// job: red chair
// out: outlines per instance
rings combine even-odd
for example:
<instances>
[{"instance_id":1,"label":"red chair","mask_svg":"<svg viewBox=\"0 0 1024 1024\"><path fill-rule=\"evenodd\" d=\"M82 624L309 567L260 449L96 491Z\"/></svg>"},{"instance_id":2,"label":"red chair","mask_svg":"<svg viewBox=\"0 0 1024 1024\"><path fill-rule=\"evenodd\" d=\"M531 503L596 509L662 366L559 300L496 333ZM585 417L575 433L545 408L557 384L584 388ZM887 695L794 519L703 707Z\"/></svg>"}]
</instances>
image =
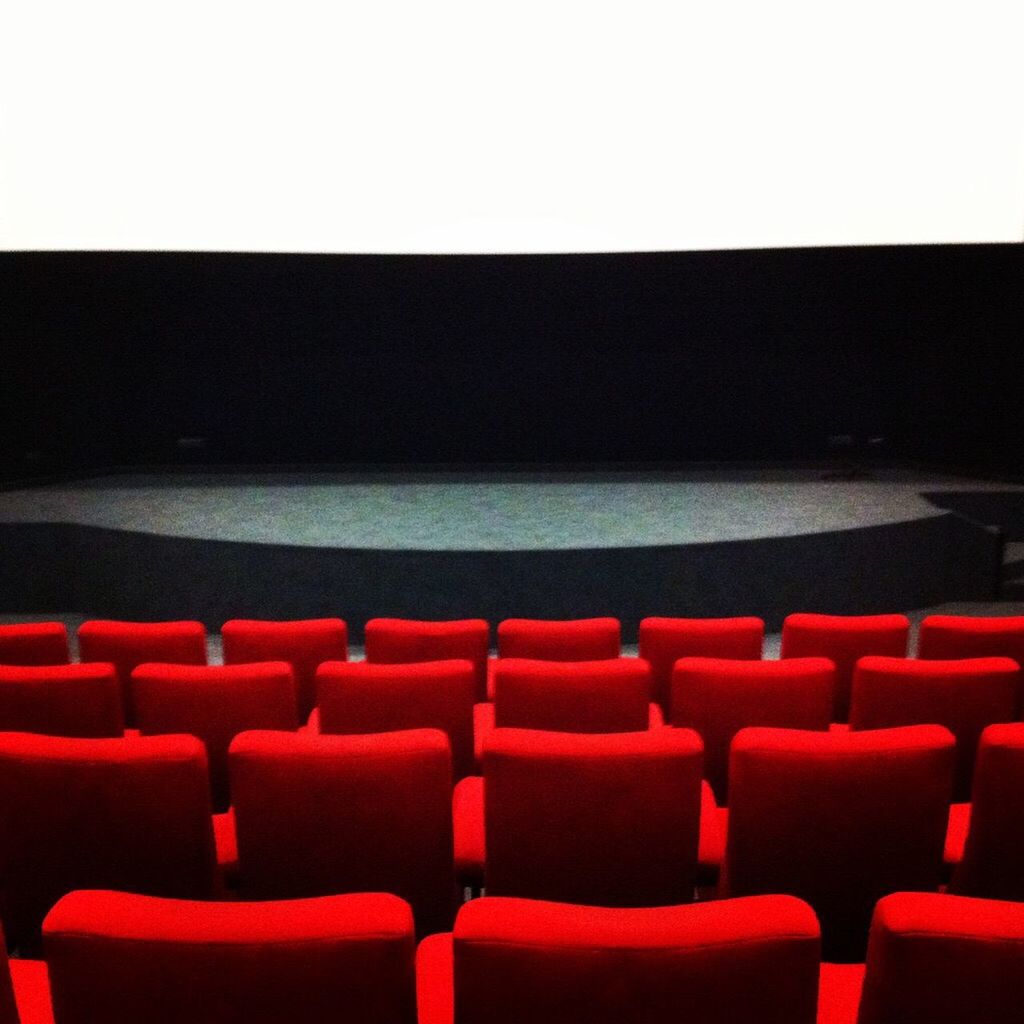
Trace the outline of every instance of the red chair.
<instances>
[{"instance_id":1,"label":"red chair","mask_svg":"<svg viewBox=\"0 0 1024 1024\"><path fill-rule=\"evenodd\" d=\"M765 625L762 619L754 617L710 618L686 618L648 617L641 621L639 627L639 656L652 666L654 697L667 714L670 705L672 670L677 660L684 657L699 657L752 660L761 660Z\"/></svg>"},{"instance_id":2,"label":"red chair","mask_svg":"<svg viewBox=\"0 0 1024 1024\"><path fill-rule=\"evenodd\" d=\"M860 659L854 672L850 719L850 730L880 729L919 724L943 724L957 739L957 766L954 785L954 800L970 800L972 774L980 735L988 724L1013 721L1017 704L1019 667L1012 659L997 657L934 661L871 656Z\"/></svg>"},{"instance_id":3,"label":"red chair","mask_svg":"<svg viewBox=\"0 0 1024 1024\"><path fill-rule=\"evenodd\" d=\"M927 893L901 892L886 896L877 905L871 926L866 966L859 969L863 979L858 1012L856 997L835 984L827 968L823 970L819 1024L945 1024L1003 1024L1020 1019L1024 1002L1024 906L1014 903Z\"/></svg>"},{"instance_id":4,"label":"red chair","mask_svg":"<svg viewBox=\"0 0 1024 1024\"><path fill-rule=\"evenodd\" d=\"M917 726L898 729L843 733L754 728L741 731L733 741L729 772L730 792L729 824L719 895L724 897L768 893L787 893L804 899L815 908L822 925L825 960L862 960L872 909L880 897L894 891L936 889L942 880L943 850L955 759L955 739L941 726Z\"/></svg>"},{"instance_id":5,"label":"red chair","mask_svg":"<svg viewBox=\"0 0 1024 1024\"><path fill-rule=\"evenodd\" d=\"M349 892L376 891L392 892L411 902L420 934L441 929L451 924L455 903L451 809L451 757L447 736L436 730L408 731L356 736L247 732L235 738L230 749L231 784L237 827L240 892L249 899L285 899Z\"/></svg>"},{"instance_id":6,"label":"red chair","mask_svg":"<svg viewBox=\"0 0 1024 1024\"><path fill-rule=\"evenodd\" d=\"M498 658L520 658L553 661L580 661L613 659L621 656L621 626L618 619L609 617L568 620L504 619L497 627ZM497 662L491 660L488 684L488 697L493 700L493 672Z\"/></svg>"},{"instance_id":7,"label":"red chair","mask_svg":"<svg viewBox=\"0 0 1024 1024\"><path fill-rule=\"evenodd\" d=\"M521 899L485 897L462 906L452 934L433 935L420 944L417 956L419 1024L564 1024L575 1021L593 1024L721 1024L756 1021L760 1024L815 1024L819 965L819 928L812 910L801 901L785 896L768 896L695 905L636 909L597 908Z\"/></svg>"},{"instance_id":8,"label":"red chair","mask_svg":"<svg viewBox=\"0 0 1024 1024\"><path fill-rule=\"evenodd\" d=\"M918 657L924 659L950 659L999 656L1011 658L1024 667L1024 616L993 616L929 615L921 622L918 640Z\"/></svg>"},{"instance_id":9,"label":"red chair","mask_svg":"<svg viewBox=\"0 0 1024 1024\"><path fill-rule=\"evenodd\" d=\"M456 848L461 871L470 885L483 879L489 893L603 906L646 906L690 902L694 894L701 796L701 742L697 735L686 730L659 729L648 732L592 735L497 729L484 749L483 777L463 780L456 789Z\"/></svg>"},{"instance_id":10,"label":"red chair","mask_svg":"<svg viewBox=\"0 0 1024 1024\"><path fill-rule=\"evenodd\" d=\"M490 643L490 628L488 623L481 619L430 621L389 618L373 618L366 623L364 633L365 660L372 663L392 664L449 660L468 660L474 665L475 697L479 702L486 699L487 666Z\"/></svg>"},{"instance_id":11,"label":"red chair","mask_svg":"<svg viewBox=\"0 0 1024 1024\"><path fill-rule=\"evenodd\" d=\"M43 666L20 666L0 665L0 731L30 732L67 737L117 737L123 734L124 726L121 689L114 667L107 662Z\"/></svg>"},{"instance_id":12,"label":"red chair","mask_svg":"<svg viewBox=\"0 0 1024 1024\"><path fill-rule=\"evenodd\" d=\"M704 774L719 801L726 803L729 750L733 736L744 727L759 726L813 730L828 730L834 703L835 667L830 660L823 658L796 658L779 661L736 660L720 658L687 657L677 661L672 675L671 725L695 729L704 742Z\"/></svg>"},{"instance_id":13,"label":"red chair","mask_svg":"<svg viewBox=\"0 0 1024 1024\"><path fill-rule=\"evenodd\" d=\"M315 703L315 674L320 664L326 661L346 661L348 656L348 642L347 623L337 618L278 621L236 619L224 623L222 627L223 658L225 664L271 661L286 661L292 665L296 681L299 719L303 721L307 719Z\"/></svg>"},{"instance_id":14,"label":"red chair","mask_svg":"<svg viewBox=\"0 0 1024 1024\"><path fill-rule=\"evenodd\" d=\"M415 944L410 907L397 897L381 893L331 896L316 899L257 903L206 903L102 891L78 891L63 898L46 917L44 939L56 1014L60 1024L209 1024L332 1024L341 1020L355 1024L416 1024L414 960Z\"/></svg>"},{"instance_id":15,"label":"red chair","mask_svg":"<svg viewBox=\"0 0 1024 1024\"><path fill-rule=\"evenodd\" d=\"M322 734L362 734L426 728L439 729L447 734L451 745L455 778L461 778L474 772L473 739L473 704L478 688L475 666L467 660L443 660L401 664L374 664L367 662L325 662L317 672L317 710L314 714L314 723Z\"/></svg>"},{"instance_id":16,"label":"red chair","mask_svg":"<svg viewBox=\"0 0 1024 1024\"><path fill-rule=\"evenodd\" d=\"M6 942L0 930L0 1024L53 1024L53 1018L47 967L44 961L25 959L8 959Z\"/></svg>"},{"instance_id":17,"label":"red chair","mask_svg":"<svg viewBox=\"0 0 1024 1024\"><path fill-rule=\"evenodd\" d=\"M954 872L950 890L963 895L1024 902L1024 742L1024 723L990 725L980 739L969 814L960 819L963 831L963 858Z\"/></svg>"},{"instance_id":18,"label":"red chair","mask_svg":"<svg viewBox=\"0 0 1024 1024\"><path fill-rule=\"evenodd\" d=\"M61 622L41 622L35 623L0 624L0 665L31 665L35 666L67 664L70 660L66 626Z\"/></svg>"},{"instance_id":19,"label":"red chair","mask_svg":"<svg viewBox=\"0 0 1024 1024\"><path fill-rule=\"evenodd\" d=\"M781 658L806 657L827 657L836 664L836 701L833 721L844 723L848 720L853 670L858 658L869 655L906 657L910 624L905 615L866 615L848 616L796 613L786 617L782 626Z\"/></svg>"},{"instance_id":20,"label":"red chair","mask_svg":"<svg viewBox=\"0 0 1024 1024\"><path fill-rule=\"evenodd\" d=\"M147 662L161 662L202 665L207 663L205 627L198 621L135 622L107 620L89 620L80 626L78 632L80 658L82 662L96 661L112 663L116 669L121 690L126 725L135 726L134 710L131 705L130 682L131 672L140 664Z\"/></svg>"},{"instance_id":21,"label":"red chair","mask_svg":"<svg viewBox=\"0 0 1024 1024\"><path fill-rule=\"evenodd\" d=\"M75 889L100 886L184 898L209 898L216 893L215 858L205 752L200 741L188 736L109 739L72 739L6 732L0 736L0 882L4 930L10 943L23 951L35 949L43 916L62 895Z\"/></svg>"},{"instance_id":22,"label":"red chair","mask_svg":"<svg viewBox=\"0 0 1024 1024\"><path fill-rule=\"evenodd\" d=\"M185 733L200 738L207 751L213 808L218 813L226 811L231 803L228 773L228 747L239 732L256 729L295 731L298 727L295 678L288 662L258 662L237 665L199 666L148 663L135 667L131 680L132 696L139 732L144 735Z\"/></svg>"}]
</instances>

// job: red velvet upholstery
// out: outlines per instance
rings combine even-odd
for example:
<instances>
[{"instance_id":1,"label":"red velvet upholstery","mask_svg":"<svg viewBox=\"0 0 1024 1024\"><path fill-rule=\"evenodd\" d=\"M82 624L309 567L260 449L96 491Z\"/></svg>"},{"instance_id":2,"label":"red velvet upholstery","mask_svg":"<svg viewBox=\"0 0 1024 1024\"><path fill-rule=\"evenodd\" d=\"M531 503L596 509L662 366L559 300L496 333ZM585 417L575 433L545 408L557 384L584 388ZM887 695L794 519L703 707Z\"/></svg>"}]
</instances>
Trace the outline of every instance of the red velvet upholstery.
<instances>
[{"instance_id":1,"label":"red velvet upholstery","mask_svg":"<svg viewBox=\"0 0 1024 1024\"><path fill-rule=\"evenodd\" d=\"M999 656L1011 658L1024 667L1024 616L991 616L930 615L924 618L920 626L918 641L918 657L924 659L949 659Z\"/></svg>"},{"instance_id":2,"label":"red velvet upholstery","mask_svg":"<svg viewBox=\"0 0 1024 1024\"><path fill-rule=\"evenodd\" d=\"M856 730L888 728L916 724L939 724L949 729L957 739L957 766L954 788L954 800L970 800L972 776L978 741L983 729L991 723L1013 721L1017 704L1019 667L1012 659L998 657L949 660L923 660L871 656L860 659L854 672L849 728Z\"/></svg>"},{"instance_id":3,"label":"red velvet upholstery","mask_svg":"<svg viewBox=\"0 0 1024 1024\"><path fill-rule=\"evenodd\" d=\"M839 964L826 962L821 965L819 977L819 1007L817 1024L857 1024L857 1019L865 968L864 963Z\"/></svg>"},{"instance_id":4,"label":"red velvet upholstery","mask_svg":"<svg viewBox=\"0 0 1024 1024\"><path fill-rule=\"evenodd\" d=\"M215 859L205 752L199 740L186 736L109 739L71 739L16 733L0 734L0 884L4 928L10 944L32 950L44 915L58 898L71 890L99 886L189 898L209 898L215 891Z\"/></svg>"},{"instance_id":5,"label":"red velvet upholstery","mask_svg":"<svg viewBox=\"0 0 1024 1024\"><path fill-rule=\"evenodd\" d=\"M836 684L834 721L845 723L848 719L853 670L858 658L868 655L906 657L910 623L905 615L877 615L843 616L803 613L795 613L784 618L780 657L827 657L836 664Z\"/></svg>"},{"instance_id":6,"label":"red velvet upholstery","mask_svg":"<svg viewBox=\"0 0 1024 1024\"><path fill-rule=\"evenodd\" d=\"M646 906L687 902L693 898L699 832L701 747L699 736L687 730L660 729L646 732L593 735L497 729L484 750L486 881L488 893L605 906Z\"/></svg>"},{"instance_id":7,"label":"red velvet upholstery","mask_svg":"<svg viewBox=\"0 0 1024 1024\"><path fill-rule=\"evenodd\" d=\"M20 959L8 960L6 940L0 930L0 1024L53 1024L53 1017L47 968L44 962L37 960Z\"/></svg>"},{"instance_id":8,"label":"red velvet upholstery","mask_svg":"<svg viewBox=\"0 0 1024 1024\"><path fill-rule=\"evenodd\" d=\"M955 759L955 738L941 726L916 726L899 729L838 733L755 728L743 730L734 738L730 763L730 808L720 896L734 896L761 893L788 893L805 899L815 908L822 925L825 960L862 960L872 910L879 897L897 890L935 889L941 882L944 846Z\"/></svg>"},{"instance_id":9,"label":"red velvet upholstery","mask_svg":"<svg viewBox=\"0 0 1024 1024\"><path fill-rule=\"evenodd\" d=\"M451 745L455 779L473 773L473 704L477 691L476 669L469 660L441 660L410 663L328 662L321 665L317 675L317 702L319 709L319 732L326 734L360 734L424 728L439 729L447 734Z\"/></svg>"},{"instance_id":10,"label":"red velvet upholstery","mask_svg":"<svg viewBox=\"0 0 1024 1024\"><path fill-rule=\"evenodd\" d=\"M966 895L1024 902L1024 723L991 725L984 730L979 744L968 830L962 860L953 877L951 891Z\"/></svg>"},{"instance_id":11,"label":"red velvet upholstery","mask_svg":"<svg viewBox=\"0 0 1024 1024\"><path fill-rule=\"evenodd\" d=\"M33 623L0 624L0 665L53 665L66 664L70 661L67 631L63 622L41 622Z\"/></svg>"},{"instance_id":12,"label":"red velvet upholstery","mask_svg":"<svg viewBox=\"0 0 1024 1024\"><path fill-rule=\"evenodd\" d=\"M114 737L122 735L124 727L121 688L113 664L93 663L41 666L18 666L0 665L0 731L30 732L69 737Z\"/></svg>"},{"instance_id":13,"label":"red velvet upholstery","mask_svg":"<svg viewBox=\"0 0 1024 1024\"><path fill-rule=\"evenodd\" d=\"M126 725L135 726L134 710L131 704L130 681L131 672L140 664L147 662L161 662L202 665L207 663L205 627L198 621L137 622L105 620L90 620L82 624L78 631L80 661L103 661L115 664L122 693Z\"/></svg>"},{"instance_id":14,"label":"red velvet upholstery","mask_svg":"<svg viewBox=\"0 0 1024 1024\"><path fill-rule=\"evenodd\" d=\"M214 812L224 812L230 804L228 769L228 748L234 736L243 731L257 729L297 730L296 683L288 662L255 662L236 665L198 666L146 663L136 667L132 674L132 694L139 731L144 735L185 733L198 737L206 746Z\"/></svg>"},{"instance_id":15,"label":"red velvet upholstery","mask_svg":"<svg viewBox=\"0 0 1024 1024\"><path fill-rule=\"evenodd\" d=\"M672 671L676 661L684 657L699 657L756 660L761 660L765 627L763 619L752 617L712 618L688 618L648 617L641 621L639 627L639 656L651 664L653 679L653 697L667 713L670 705Z\"/></svg>"},{"instance_id":16,"label":"red velvet upholstery","mask_svg":"<svg viewBox=\"0 0 1024 1024\"><path fill-rule=\"evenodd\" d=\"M815 1024L818 979L819 929L812 910L801 901L781 895L693 905L637 909L592 908L520 899L487 897L466 903L459 912L453 936L434 936L421 945L416 963L422 1024L539 1024L739 1024Z\"/></svg>"},{"instance_id":17,"label":"red velvet upholstery","mask_svg":"<svg viewBox=\"0 0 1024 1024\"><path fill-rule=\"evenodd\" d=\"M421 934L451 926L455 897L451 805L451 756L447 737L437 729L354 736L247 732L234 739L230 753L231 781L237 829L240 891L244 896L259 899L295 898L345 892L382 891L394 893L411 902Z\"/></svg>"},{"instance_id":18,"label":"red velvet upholstery","mask_svg":"<svg viewBox=\"0 0 1024 1024\"><path fill-rule=\"evenodd\" d=\"M475 700L486 700L487 665L490 642L490 628L488 623L481 619L430 621L389 618L373 618L366 623L364 633L365 658L368 662L388 664L463 659L471 661L474 667Z\"/></svg>"},{"instance_id":19,"label":"red velvet upholstery","mask_svg":"<svg viewBox=\"0 0 1024 1024\"><path fill-rule=\"evenodd\" d=\"M1024 1011L1024 906L1014 903L935 894L900 892L880 900L873 919L858 1024L1005 1024L1020 1020Z\"/></svg>"},{"instance_id":20,"label":"red velvet upholstery","mask_svg":"<svg viewBox=\"0 0 1024 1024\"><path fill-rule=\"evenodd\" d=\"M692 728L700 734L704 743L704 773L720 802L726 803L729 748L733 736L743 727L764 726L826 731L831 720L834 698L835 670L833 663L825 658L794 658L781 661L736 660L719 658L688 657L677 661L672 675L671 725Z\"/></svg>"},{"instance_id":21,"label":"red velvet upholstery","mask_svg":"<svg viewBox=\"0 0 1024 1024\"><path fill-rule=\"evenodd\" d=\"M85 890L65 897L50 912L43 927L56 1013L61 1024L336 1024L415 1024L414 936L410 909L402 900L387 894L342 895L303 900L262 903L205 903Z\"/></svg>"},{"instance_id":22,"label":"red velvet upholstery","mask_svg":"<svg viewBox=\"0 0 1024 1024\"><path fill-rule=\"evenodd\" d=\"M326 661L346 661L348 656L348 639L347 624L339 618L278 621L236 619L224 623L222 627L223 655L225 664L266 661L287 661L292 665L296 681L299 718L305 722L315 703L315 673L320 664Z\"/></svg>"}]
</instances>

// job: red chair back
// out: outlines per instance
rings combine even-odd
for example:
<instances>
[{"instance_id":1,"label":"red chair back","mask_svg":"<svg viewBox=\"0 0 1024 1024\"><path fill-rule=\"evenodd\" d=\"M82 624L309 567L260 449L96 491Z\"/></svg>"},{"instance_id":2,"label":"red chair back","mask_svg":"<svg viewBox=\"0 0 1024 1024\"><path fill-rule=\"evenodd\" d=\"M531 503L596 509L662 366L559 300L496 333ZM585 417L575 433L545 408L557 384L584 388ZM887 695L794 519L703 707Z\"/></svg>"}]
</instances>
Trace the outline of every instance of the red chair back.
<instances>
[{"instance_id":1,"label":"red chair back","mask_svg":"<svg viewBox=\"0 0 1024 1024\"><path fill-rule=\"evenodd\" d=\"M619 657L621 653L621 627L618 619L609 617L568 620L506 619L499 623L497 630L498 653L500 658L525 658L556 661L606 660Z\"/></svg>"},{"instance_id":2,"label":"red chair back","mask_svg":"<svg viewBox=\"0 0 1024 1024\"><path fill-rule=\"evenodd\" d=\"M0 624L0 665L54 665L67 664L70 659L66 625L61 622L40 622L32 623Z\"/></svg>"},{"instance_id":3,"label":"red chair back","mask_svg":"<svg viewBox=\"0 0 1024 1024\"><path fill-rule=\"evenodd\" d=\"M0 731L27 732L69 737L117 737L122 735L124 728L121 688L113 665L103 662L44 666L22 666L0 665Z\"/></svg>"},{"instance_id":4,"label":"red chair back","mask_svg":"<svg viewBox=\"0 0 1024 1024\"><path fill-rule=\"evenodd\" d=\"M921 622L918 640L918 657L924 659L952 659L1001 656L1011 658L1024 668L1024 616L984 616L930 615Z\"/></svg>"}]
</instances>

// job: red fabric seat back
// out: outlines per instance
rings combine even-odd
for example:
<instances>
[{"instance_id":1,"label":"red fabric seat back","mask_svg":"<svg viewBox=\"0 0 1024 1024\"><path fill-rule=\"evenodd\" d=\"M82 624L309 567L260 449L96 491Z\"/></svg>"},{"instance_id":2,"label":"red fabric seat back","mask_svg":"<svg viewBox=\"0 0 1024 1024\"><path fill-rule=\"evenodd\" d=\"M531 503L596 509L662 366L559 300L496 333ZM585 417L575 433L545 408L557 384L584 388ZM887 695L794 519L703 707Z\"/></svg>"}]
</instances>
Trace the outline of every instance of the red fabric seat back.
<instances>
[{"instance_id":1,"label":"red fabric seat back","mask_svg":"<svg viewBox=\"0 0 1024 1024\"><path fill-rule=\"evenodd\" d=\"M497 643L499 658L524 658L555 661L605 660L619 657L621 653L621 627L618 619L609 617L568 620L505 619L497 626Z\"/></svg>"},{"instance_id":2,"label":"red fabric seat back","mask_svg":"<svg viewBox=\"0 0 1024 1024\"><path fill-rule=\"evenodd\" d=\"M236 619L224 623L222 627L223 656L225 664L267 661L286 661L292 665L296 682L299 719L306 721L315 703L315 676L317 668L325 661L346 661L348 656L348 639L347 624L339 618L278 621Z\"/></svg>"},{"instance_id":3,"label":"red fabric seat back","mask_svg":"<svg viewBox=\"0 0 1024 1024\"><path fill-rule=\"evenodd\" d=\"M494 670L495 726L568 732L599 733L642 731L649 726L651 679L649 664L639 659L629 658L573 662L502 658L496 662Z\"/></svg>"},{"instance_id":4,"label":"red fabric seat back","mask_svg":"<svg viewBox=\"0 0 1024 1024\"><path fill-rule=\"evenodd\" d=\"M654 698L667 713L670 706L672 671L677 660L684 657L698 657L751 660L761 660L765 627L763 619L754 617L698 618L647 617L641 621L639 627L639 656L648 661L652 669Z\"/></svg>"},{"instance_id":5,"label":"red fabric seat back","mask_svg":"<svg viewBox=\"0 0 1024 1024\"><path fill-rule=\"evenodd\" d=\"M0 884L4 928L10 944L33 949L43 917L59 897L74 889L100 887L186 898L209 898L214 894L215 860L206 758L201 742L189 736L107 739L73 739L4 732L0 737Z\"/></svg>"},{"instance_id":6,"label":"red fabric seat back","mask_svg":"<svg viewBox=\"0 0 1024 1024\"><path fill-rule=\"evenodd\" d=\"M133 622L108 620L88 620L80 626L78 632L80 658L82 662L93 661L111 662L115 667L121 689L126 726L135 726L134 710L131 704L130 677L135 667L146 662L161 662L202 665L207 663L205 627L197 621Z\"/></svg>"},{"instance_id":7,"label":"red fabric seat back","mask_svg":"<svg viewBox=\"0 0 1024 1024\"><path fill-rule=\"evenodd\" d=\"M1014 720L1018 699L1019 667L1012 659L998 657L949 660L923 660L870 656L861 659L855 667L849 727L854 730L877 729L919 724L939 724L949 729L957 739L957 765L954 788L954 799L962 802L970 799L972 777L978 742L983 729L989 724Z\"/></svg>"},{"instance_id":8,"label":"red fabric seat back","mask_svg":"<svg viewBox=\"0 0 1024 1024\"><path fill-rule=\"evenodd\" d=\"M144 663L133 670L131 684L137 724L141 734L191 734L203 742L207 752L214 812L225 812L230 804L228 769L228 748L234 736L243 731L257 729L295 731L298 727L295 680L288 662L257 662L237 665L194 666L159 663Z\"/></svg>"},{"instance_id":9,"label":"red fabric seat back","mask_svg":"<svg viewBox=\"0 0 1024 1024\"><path fill-rule=\"evenodd\" d=\"M240 887L244 896L259 899L296 898L346 892L384 891L401 896L412 904L419 932L425 933L450 927L455 901L452 820L452 780L450 747L446 736L438 730L413 730L357 736L244 732L233 741L230 752L231 785L237 824Z\"/></svg>"},{"instance_id":10,"label":"red fabric seat back","mask_svg":"<svg viewBox=\"0 0 1024 1024\"><path fill-rule=\"evenodd\" d=\"M817 730L827 730L831 720L834 699L835 669L831 661L824 658L796 658L779 661L761 661L695 657L678 660L673 673L671 725L695 729L704 742L704 773L720 803L726 803L729 750L733 736L742 728L756 726Z\"/></svg>"},{"instance_id":11,"label":"red fabric seat back","mask_svg":"<svg viewBox=\"0 0 1024 1024\"><path fill-rule=\"evenodd\" d=\"M478 686L475 666L467 660L441 660L400 664L375 664L367 662L328 662L321 665L317 675L317 700L320 716L320 732L326 734L362 734L426 728L439 729L447 734L451 745L454 776L460 778L474 773L473 730L473 708Z\"/></svg>"},{"instance_id":12,"label":"red fabric seat back","mask_svg":"<svg viewBox=\"0 0 1024 1024\"><path fill-rule=\"evenodd\" d=\"M783 624L780 657L827 657L836 664L836 682L834 722L848 722L853 670L858 659L867 655L906 657L910 624L905 615L857 615L851 616L796 613L786 617Z\"/></svg>"},{"instance_id":13,"label":"red fabric seat back","mask_svg":"<svg viewBox=\"0 0 1024 1024\"><path fill-rule=\"evenodd\" d=\"M2 929L0 929L0 1024L20 1024L19 1016L7 952L7 944Z\"/></svg>"},{"instance_id":14,"label":"red fabric seat back","mask_svg":"<svg viewBox=\"0 0 1024 1024\"><path fill-rule=\"evenodd\" d=\"M647 906L689 902L693 896L700 809L701 742L697 735L687 730L658 729L647 732L593 735L496 729L483 748L486 851L485 874L488 893L602 906Z\"/></svg>"},{"instance_id":15,"label":"red fabric seat back","mask_svg":"<svg viewBox=\"0 0 1024 1024\"><path fill-rule=\"evenodd\" d=\"M983 732L979 744L974 778L969 829L963 857L954 874L950 890L966 895L1024 902L1024 723L990 725Z\"/></svg>"},{"instance_id":16,"label":"red fabric seat back","mask_svg":"<svg viewBox=\"0 0 1024 1024\"><path fill-rule=\"evenodd\" d=\"M763 1024L815 1024L820 930L809 906L787 896L767 896L694 905L636 909L586 907L489 896L469 902L461 909L454 929L453 953L456 1020L461 1024L561 1024L582 1020L590 1024L671 1024L731 1024L751 1020Z\"/></svg>"},{"instance_id":17,"label":"red fabric seat back","mask_svg":"<svg viewBox=\"0 0 1024 1024\"><path fill-rule=\"evenodd\" d=\"M490 628L488 623L481 619L430 621L389 618L374 618L366 623L364 633L365 657L368 662L387 664L452 660L469 660L474 666L475 700L486 701L487 666L490 642Z\"/></svg>"},{"instance_id":18,"label":"red fabric seat back","mask_svg":"<svg viewBox=\"0 0 1024 1024\"><path fill-rule=\"evenodd\" d=\"M879 897L894 891L937 888L942 878L942 861L955 758L955 738L941 726L916 726L899 729L838 733L756 728L742 730L733 740L730 764L730 811L720 896L785 893L803 898L815 908L822 925L825 960L862 960L872 911Z\"/></svg>"},{"instance_id":19,"label":"red fabric seat back","mask_svg":"<svg viewBox=\"0 0 1024 1024\"><path fill-rule=\"evenodd\" d=\"M1024 667L1024 616L989 616L929 615L921 622L918 639L918 657L924 659L951 659L998 656L1011 658Z\"/></svg>"},{"instance_id":20,"label":"red fabric seat back","mask_svg":"<svg viewBox=\"0 0 1024 1024\"><path fill-rule=\"evenodd\" d=\"M121 690L114 666L108 663L84 663L78 664L39 666L22 666L0 665L0 731L30 732L65 737L116 737L122 735L124 728Z\"/></svg>"},{"instance_id":21,"label":"red fabric seat back","mask_svg":"<svg viewBox=\"0 0 1024 1024\"><path fill-rule=\"evenodd\" d=\"M162 899L116 892L82 891L68 895L55 906L43 924L56 1018L63 1024L224 1024L235 1021L250 1024L318 1024L341 1020L355 1024L415 1024L414 941L411 910L401 899L385 894L344 895L277 903L210 903Z\"/></svg>"},{"instance_id":22,"label":"red fabric seat back","mask_svg":"<svg viewBox=\"0 0 1024 1024\"><path fill-rule=\"evenodd\" d=\"M905 893L889 895L880 901L873 917L858 1024L1002 1024L1021 1019L1024 1002L1024 905L931 893Z\"/></svg>"},{"instance_id":23,"label":"red fabric seat back","mask_svg":"<svg viewBox=\"0 0 1024 1024\"><path fill-rule=\"evenodd\" d=\"M32 623L0 624L0 665L54 665L67 664L70 659L66 626L61 622L40 622Z\"/></svg>"}]
</instances>

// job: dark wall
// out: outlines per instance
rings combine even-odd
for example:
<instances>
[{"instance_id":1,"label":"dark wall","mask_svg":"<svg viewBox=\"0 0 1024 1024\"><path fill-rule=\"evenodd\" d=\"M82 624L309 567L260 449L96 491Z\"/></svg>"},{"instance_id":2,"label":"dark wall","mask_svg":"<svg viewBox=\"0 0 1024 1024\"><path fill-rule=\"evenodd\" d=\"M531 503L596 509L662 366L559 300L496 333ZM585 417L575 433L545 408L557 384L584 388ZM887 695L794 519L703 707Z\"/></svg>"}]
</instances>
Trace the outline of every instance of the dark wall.
<instances>
[{"instance_id":1,"label":"dark wall","mask_svg":"<svg viewBox=\"0 0 1024 1024\"><path fill-rule=\"evenodd\" d=\"M59 468L171 462L577 462L813 458L829 452L830 435L886 438L873 449L883 455L1020 467L1024 421L1021 400L1024 335L1024 245L878 247L595 255L416 256L142 253L0 253L0 341L3 351L0 469L8 475ZM205 438L201 448L180 448L181 437Z\"/></svg>"}]
</instances>

